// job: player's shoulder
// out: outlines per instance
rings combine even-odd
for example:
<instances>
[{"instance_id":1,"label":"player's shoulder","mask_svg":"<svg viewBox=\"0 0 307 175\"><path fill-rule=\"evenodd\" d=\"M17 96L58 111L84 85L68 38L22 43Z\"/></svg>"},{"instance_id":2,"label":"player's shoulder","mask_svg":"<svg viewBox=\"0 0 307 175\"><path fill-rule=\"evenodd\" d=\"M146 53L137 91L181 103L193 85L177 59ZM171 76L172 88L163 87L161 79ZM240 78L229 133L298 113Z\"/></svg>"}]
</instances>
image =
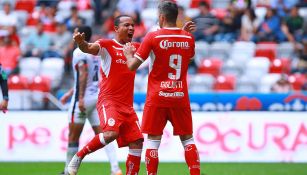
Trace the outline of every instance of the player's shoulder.
<instances>
[{"instance_id":1,"label":"player's shoulder","mask_svg":"<svg viewBox=\"0 0 307 175\"><path fill-rule=\"evenodd\" d=\"M75 60L86 59L86 58L88 54L83 52L78 48L76 48L73 52L73 60Z\"/></svg>"},{"instance_id":2,"label":"player's shoulder","mask_svg":"<svg viewBox=\"0 0 307 175\"><path fill-rule=\"evenodd\" d=\"M113 43L114 43L112 39L108 39L102 38L95 41L95 43L97 43L101 45L109 45Z\"/></svg>"}]
</instances>

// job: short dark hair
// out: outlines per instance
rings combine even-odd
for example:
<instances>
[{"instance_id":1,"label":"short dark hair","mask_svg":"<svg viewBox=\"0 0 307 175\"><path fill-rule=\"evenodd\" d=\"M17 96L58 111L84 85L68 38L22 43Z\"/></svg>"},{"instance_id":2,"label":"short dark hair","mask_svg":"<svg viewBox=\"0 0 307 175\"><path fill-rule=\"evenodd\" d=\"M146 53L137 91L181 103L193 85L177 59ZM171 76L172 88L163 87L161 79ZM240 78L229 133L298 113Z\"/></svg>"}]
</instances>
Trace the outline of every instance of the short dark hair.
<instances>
[{"instance_id":1,"label":"short dark hair","mask_svg":"<svg viewBox=\"0 0 307 175\"><path fill-rule=\"evenodd\" d=\"M171 1L163 1L159 4L158 8L159 12L159 14L163 14L165 17L167 22L173 23L177 23L176 22L178 14L178 8L177 4Z\"/></svg>"},{"instance_id":2,"label":"short dark hair","mask_svg":"<svg viewBox=\"0 0 307 175\"><path fill-rule=\"evenodd\" d=\"M114 20L114 26L118 27L120 23L120 18L125 17L130 17L131 19L131 16L127 15L121 15L117 16Z\"/></svg>"},{"instance_id":3,"label":"short dark hair","mask_svg":"<svg viewBox=\"0 0 307 175\"><path fill-rule=\"evenodd\" d=\"M210 7L208 3L204 1L200 1L198 5L200 6L207 7L205 8L210 9Z\"/></svg>"},{"instance_id":4,"label":"short dark hair","mask_svg":"<svg viewBox=\"0 0 307 175\"><path fill-rule=\"evenodd\" d=\"M84 33L85 35L85 41L89 42L91 38L92 34L92 31L90 27L88 26L80 26L82 27L78 27L78 30L80 33Z\"/></svg>"}]
</instances>

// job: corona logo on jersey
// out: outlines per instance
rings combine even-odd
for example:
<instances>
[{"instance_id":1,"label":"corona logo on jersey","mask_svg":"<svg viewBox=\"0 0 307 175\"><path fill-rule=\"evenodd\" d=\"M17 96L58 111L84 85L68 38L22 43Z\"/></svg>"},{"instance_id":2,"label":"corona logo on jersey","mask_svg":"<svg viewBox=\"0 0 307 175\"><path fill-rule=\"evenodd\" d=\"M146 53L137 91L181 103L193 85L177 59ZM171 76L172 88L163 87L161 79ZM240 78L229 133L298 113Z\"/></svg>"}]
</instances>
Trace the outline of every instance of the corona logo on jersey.
<instances>
[{"instance_id":1,"label":"corona logo on jersey","mask_svg":"<svg viewBox=\"0 0 307 175\"><path fill-rule=\"evenodd\" d=\"M189 48L189 43L187 42L172 42L168 40L162 40L159 45L160 45L161 50L162 49L175 48L175 47L178 48Z\"/></svg>"}]
</instances>

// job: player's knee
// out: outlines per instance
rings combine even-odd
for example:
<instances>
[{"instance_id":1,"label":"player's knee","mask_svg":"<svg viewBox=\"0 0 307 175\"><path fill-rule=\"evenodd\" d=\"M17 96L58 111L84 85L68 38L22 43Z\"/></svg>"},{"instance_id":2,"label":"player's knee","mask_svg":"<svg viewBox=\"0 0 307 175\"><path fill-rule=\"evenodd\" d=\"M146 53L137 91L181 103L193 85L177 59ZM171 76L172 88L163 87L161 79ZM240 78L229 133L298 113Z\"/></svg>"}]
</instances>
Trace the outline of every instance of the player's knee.
<instances>
[{"instance_id":1,"label":"player's knee","mask_svg":"<svg viewBox=\"0 0 307 175\"><path fill-rule=\"evenodd\" d=\"M143 148L143 144L144 140L143 139L139 139L129 144L129 148L132 149L142 149Z\"/></svg>"},{"instance_id":2,"label":"player's knee","mask_svg":"<svg viewBox=\"0 0 307 175\"><path fill-rule=\"evenodd\" d=\"M114 131L107 131L103 133L104 138L106 143L110 143L111 142L118 138L118 133Z\"/></svg>"}]
</instances>

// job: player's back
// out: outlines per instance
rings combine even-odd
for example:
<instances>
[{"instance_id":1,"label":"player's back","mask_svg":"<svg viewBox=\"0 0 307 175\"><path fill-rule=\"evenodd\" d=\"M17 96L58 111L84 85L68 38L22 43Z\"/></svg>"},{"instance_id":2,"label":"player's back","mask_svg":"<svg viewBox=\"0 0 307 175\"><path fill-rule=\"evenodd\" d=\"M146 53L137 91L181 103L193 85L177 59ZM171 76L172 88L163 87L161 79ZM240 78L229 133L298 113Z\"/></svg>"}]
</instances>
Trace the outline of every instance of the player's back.
<instances>
[{"instance_id":1,"label":"player's back","mask_svg":"<svg viewBox=\"0 0 307 175\"><path fill-rule=\"evenodd\" d=\"M76 96L79 92L79 78L80 74L79 65L81 66L85 64L87 64L86 65L88 69L88 73L86 85L85 94L85 98L91 97L96 98L97 98L99 88L98 87L99 74L100 58L99 56L96 56L82 52L79 48L76 48L73 53L73 58L72 62L74 78L74 89L75 87L74 95Z\"/></svg>"},{"instance_id":2,"label":"player's back","mask_svg":"<svg viewBox=\"0 0 307 175\"><path fill-rule=\"evenodd\" d=\"M168 107L169 106L182 106L189 105L189 101L186 78L187 74L188 66L192 57L194 56L194 52L195 45L193 36L189 33L178 28L166 28L150 33L148 37L144 39L150 40L151 50L151 60L152 64L148 81L147 105L162 106ZM138 51L142 49L141 47Z\"/></svg>"}]
</instances>

